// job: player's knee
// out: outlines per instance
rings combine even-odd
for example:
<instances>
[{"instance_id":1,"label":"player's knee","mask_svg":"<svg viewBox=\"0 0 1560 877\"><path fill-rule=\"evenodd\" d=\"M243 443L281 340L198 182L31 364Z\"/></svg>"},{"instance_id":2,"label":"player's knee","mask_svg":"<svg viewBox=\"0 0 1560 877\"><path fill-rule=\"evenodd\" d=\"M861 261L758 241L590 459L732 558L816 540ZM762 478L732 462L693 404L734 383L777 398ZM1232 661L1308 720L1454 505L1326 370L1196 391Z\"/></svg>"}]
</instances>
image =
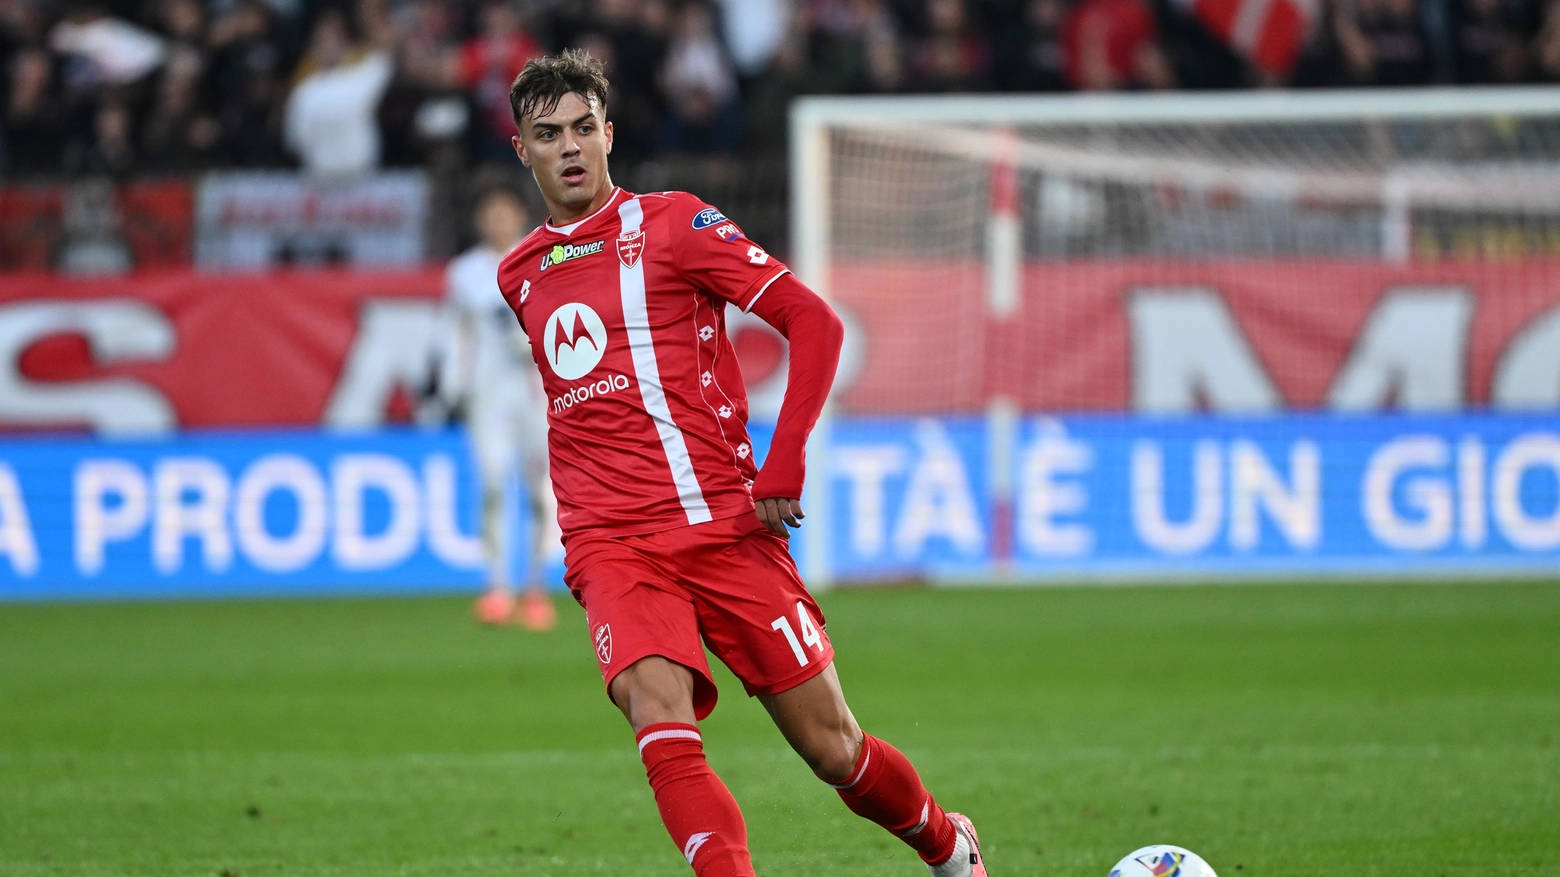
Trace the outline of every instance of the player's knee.
<instances>
[{"instance_id":1,"label":"player's knee","mask_svg":"<svg viewBox=\"0 0 1560 877\"><path fill-rule=\"evenodd\" d=\"M814 773L826 782L837 784L848 781L856 767L864 741L863 733L852 721L822 734L816 735L802 755Z\"/></svg>"},{"instance_id":2,"label":"player's knee","mask_svg":"<svg viewBox=\"0 0 1560 877\"><path fill-rule=\"evenodd\" d=\"M693 694L694 684L691 670L661 657L650 657L639 661L622 671L612 682L609 693L613 701L624 714L636 732L649 725L666 722L694 723Z\"/></svg>"}]
</instances>

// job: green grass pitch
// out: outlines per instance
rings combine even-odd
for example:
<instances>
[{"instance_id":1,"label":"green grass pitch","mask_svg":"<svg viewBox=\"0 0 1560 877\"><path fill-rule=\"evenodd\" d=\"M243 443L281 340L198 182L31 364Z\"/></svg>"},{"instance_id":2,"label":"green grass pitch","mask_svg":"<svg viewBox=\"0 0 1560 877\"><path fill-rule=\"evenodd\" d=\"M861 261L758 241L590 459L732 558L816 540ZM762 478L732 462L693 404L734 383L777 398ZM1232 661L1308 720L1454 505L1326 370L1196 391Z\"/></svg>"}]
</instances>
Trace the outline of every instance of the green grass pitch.
<instances>
[{"instance_id":1,"label":"green grass pitch","mask_svg":"<svg viewBox=\"0 0 1560 877\"><path fill-rule=\"evenodd\" d=\"M996 877L1099 876L1136 846L1169 841L1199 851L1225 877L1558 875L1560 858L1560 584L1462 586L1313 586L841 591L823 597L846 691L861 724L909 753L940 800L975 817ZM476 628L462 599L366 599L0 606L0 875L241 875L668 875L691 873L661 828L628 729L603 696L577 608L549 635ZM722 674L723 703L704 725L708 754L746 810L759 875L924 875L913 855L877 828L856 818L789 753L756 704Z\"/></svg>"}]
</instances>

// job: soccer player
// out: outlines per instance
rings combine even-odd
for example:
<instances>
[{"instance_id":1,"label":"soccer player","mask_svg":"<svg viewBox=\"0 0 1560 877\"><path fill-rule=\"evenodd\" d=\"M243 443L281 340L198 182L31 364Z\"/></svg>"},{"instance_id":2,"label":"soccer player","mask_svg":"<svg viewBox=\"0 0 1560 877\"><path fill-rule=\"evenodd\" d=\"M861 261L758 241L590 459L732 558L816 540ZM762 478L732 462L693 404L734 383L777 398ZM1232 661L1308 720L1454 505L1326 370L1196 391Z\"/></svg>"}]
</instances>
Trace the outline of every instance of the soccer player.
<instances>
[{"instance_id":1,"label":"soccer player","mask_svg":"<svg viewBox=\"0 0 1560 877\"><path fill-rule=\"evenodd\" d=\"M556 542L553 497L547 474L545 407L526 337L519 330L495 279L500 259L521 239L529 225L525 208L515 193L496 187L480 197L473 215L480 242L450 262L446 270L446 291L451 333L441 370L438 393L447 406L464 408L481 484L481 530L488 575L487 589L473 608L478 620L491 625L516 623L533 630L548 630L556 624L556 611L542 581L543 559ZM531 545L524 599L517 604L511 575L514 522L507 491L517 475L524 477L527 497L531 504Z\"/></svg>"},{"instance_id":2,"label":"soccer player","mask_svg":"<svg viewBox=\"0 0 1560 877\"><path fill-rule=\"evenodd\" d=\"M499 267L499 286L529 337L548 401L550 466L566 553L566 582L582 605L608 695L632 725L664 825L698 877L754 877L743 818L733 797L705 760L698 724L715 706L717 694L700 639L737 675L819 779L833 786L850 809L902 838L938 877L986 877L971 821L939 807L903 753L859 729L843 697L823 619L787 551L788 527L800 526L805 442L831 385L842 338L841 324L827 305L719 211L687 193L632 194L614 186L607 171L613 127L605 118L608 84L599 63L581 51L530 61L511 86L517 156L532 171L551 216L506 256ZM762 470L755 469L742 377L724 326L728 304L757 314L791 343L788 385L770 451Z\"/></svg>"}]
</instances>

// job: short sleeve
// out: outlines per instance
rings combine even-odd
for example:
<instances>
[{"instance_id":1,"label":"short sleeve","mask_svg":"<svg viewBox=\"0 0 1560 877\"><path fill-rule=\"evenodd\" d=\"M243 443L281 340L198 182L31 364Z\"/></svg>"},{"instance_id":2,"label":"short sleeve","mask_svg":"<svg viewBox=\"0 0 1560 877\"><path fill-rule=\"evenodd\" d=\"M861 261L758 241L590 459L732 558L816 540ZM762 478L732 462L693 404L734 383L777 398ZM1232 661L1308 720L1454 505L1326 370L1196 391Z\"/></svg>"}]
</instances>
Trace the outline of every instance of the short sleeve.
<instances>
[{"instance_id":1,"label":"short sleeve","mask_svg":"<svg viewBox=\"0 0 1560 877\"><path fill-rule=\"evenodd\" d=\"M789 268L759 245L747 238L741 229L718 210L692 197L680 198L669 214L672 238L677 242L675 256L679 270L694 286L735 304L744 311L750 311L753 304L774 281L789 272Z\"/></svg>"}]
</instances>

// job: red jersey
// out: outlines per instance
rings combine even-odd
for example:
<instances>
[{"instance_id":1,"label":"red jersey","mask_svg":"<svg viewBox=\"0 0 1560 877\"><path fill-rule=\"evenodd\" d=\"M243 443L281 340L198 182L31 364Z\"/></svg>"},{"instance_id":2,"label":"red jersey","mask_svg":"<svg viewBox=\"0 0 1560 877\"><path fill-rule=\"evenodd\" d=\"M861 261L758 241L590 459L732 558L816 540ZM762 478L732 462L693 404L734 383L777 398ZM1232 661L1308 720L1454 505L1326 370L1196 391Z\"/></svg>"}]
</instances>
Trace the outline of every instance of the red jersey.
<instances>
[{"instance_id":1,"label":"red jersey","mask_svg":"<svg viewBox=\"0 0 1560 877\"><path fill-rule=\"evenodd\" d=\"M564 534L607 528L624 534L653 532L737 515L753 510L754 451L746 429L747 399L741 373L724 325L727 302L747 310L789 269L752 242L717 210L689 194L677 192L636 195L618 188L596 213L568 226L542 225L516 246L499 265L498 284L529 338L548 402L550 472Z\"/></svg>"}]
</instances>

